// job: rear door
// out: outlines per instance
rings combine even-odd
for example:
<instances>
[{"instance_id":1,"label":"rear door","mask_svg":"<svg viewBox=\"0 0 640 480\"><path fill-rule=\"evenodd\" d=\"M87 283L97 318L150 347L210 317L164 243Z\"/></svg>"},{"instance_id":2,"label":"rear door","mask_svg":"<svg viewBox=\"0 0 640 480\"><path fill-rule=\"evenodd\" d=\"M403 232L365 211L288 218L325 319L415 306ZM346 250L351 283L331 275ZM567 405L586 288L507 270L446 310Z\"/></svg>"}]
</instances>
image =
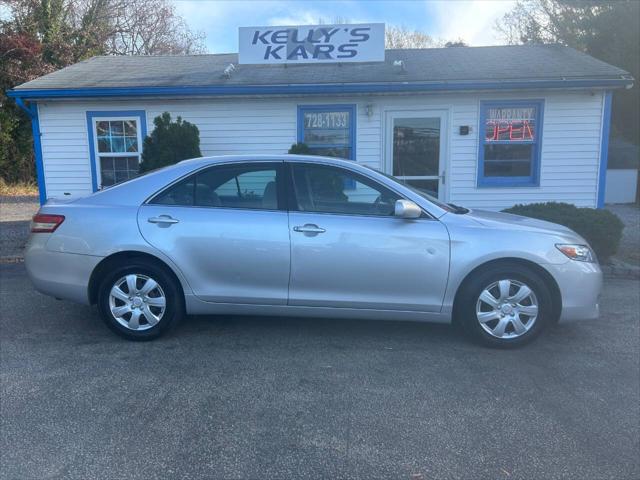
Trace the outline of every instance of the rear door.
<instances>
[{"instance_id":1,"label":"rear door","mask_svg":"<svg viewBox=\"0 0 640 480\"><path fill-rule=\"evenodd\" d=\"M139 210L138 223L143 236L152 245L162 251L178 265L196 295L205 301L251 304L265 304L282 305L287 303L290 253L287 212L284 205L283 162L249 162L213 166L195 173L161 192Z\"/></svg>"},{"instance_id":2,"label":"rear door","mask_svg":"<svg viewBox=\"0 0 640 480\"><path fill-rule=\"evenodd\" d=\"M374 180L339 167L306 163L298 163L291 166L292 188L295 197L291 200L290 224L291 246L291 279L288 304L293 305L435 312L440 312L448 278L449 262L449 238L447 230L441 222L432 218L404 219L393 216L395 201L401 197Z\"/></svg>"}]
</instances>

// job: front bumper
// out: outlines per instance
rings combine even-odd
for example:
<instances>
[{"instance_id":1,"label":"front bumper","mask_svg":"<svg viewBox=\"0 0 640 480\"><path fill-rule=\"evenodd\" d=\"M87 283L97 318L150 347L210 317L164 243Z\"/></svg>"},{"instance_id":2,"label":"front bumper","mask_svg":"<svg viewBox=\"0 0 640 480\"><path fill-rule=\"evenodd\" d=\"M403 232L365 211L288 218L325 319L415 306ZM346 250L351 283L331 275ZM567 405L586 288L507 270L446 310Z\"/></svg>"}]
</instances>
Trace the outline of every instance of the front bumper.
<instances>
[{"instance_id":1,"label":"front bumper","mask_svg":"<svg viewBox=\"0 0 640 480\"><path fill-rule=\"evenodd\" d=\"M588 320L597 319L599 315L599 302L603 281L602 271L597 263L591 263L569 260L568 262L558 265L546 265L554 277L559 287L562 300L562 309L560 317L560 321Z\"/></svg>"},{"instance_id":2,"label":"front bumper","mask_svg":"<svg viewBox=\"0 0 640 480\"><path fill-rule=\"evenodd\" d=\"M95 256L49 251L45 247L50 234L32 234L25 249L25 266L29 277L36 289L44 294L85 304L89 304L89 297L88 286L91 275L97 265L104 258Z\"/></svg>"}]
</instances>

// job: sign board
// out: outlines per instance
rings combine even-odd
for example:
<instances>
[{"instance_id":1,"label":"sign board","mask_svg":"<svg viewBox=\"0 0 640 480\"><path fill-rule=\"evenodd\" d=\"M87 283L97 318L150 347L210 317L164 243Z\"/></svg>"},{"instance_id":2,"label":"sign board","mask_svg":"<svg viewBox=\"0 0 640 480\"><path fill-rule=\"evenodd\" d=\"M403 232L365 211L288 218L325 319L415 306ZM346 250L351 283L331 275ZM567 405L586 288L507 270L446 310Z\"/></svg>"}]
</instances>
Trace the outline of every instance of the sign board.
<instances>
[{"instance_id":1,"label":"sign board","mask_svg":"<svg viewBox=\"0 0 640 480\"><path fill-rule=\"evenodd\" d=\"M535 141L537 127L536 123L537 113L537 107L501 108L488 108L485 124L485 139L487 142L498 141Z\"/></svg>"},{"instance_id":2,"label":"sign board","mask_svg":"<svg viewBox=\"0 0 640 480\"><path fill-rule=\"evenodd\" d=\"M384 23L374 24L314 25L289 27L239 27L239 64L317 63L361 62L384 61Z\"/></svg>"}]
</instances>

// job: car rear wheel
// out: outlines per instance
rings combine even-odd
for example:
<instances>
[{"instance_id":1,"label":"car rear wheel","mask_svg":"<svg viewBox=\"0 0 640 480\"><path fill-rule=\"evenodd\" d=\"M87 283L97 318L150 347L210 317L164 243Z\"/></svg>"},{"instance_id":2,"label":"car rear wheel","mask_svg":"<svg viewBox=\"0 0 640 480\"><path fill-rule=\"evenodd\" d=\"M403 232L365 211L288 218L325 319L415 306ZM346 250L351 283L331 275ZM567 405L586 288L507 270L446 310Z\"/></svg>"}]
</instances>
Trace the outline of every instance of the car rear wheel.
<instances>
[{"instance_id":1,"label":"car rear wheel","mask_svg":"<svg viewBox=\"0 0 640 480\"><path fill-rule=\"evenodd\" d=\"M488 346L501 347L513 347L527 343L539 335L552 317L552 296L541 277L531 269L518 265L514 266L494 266L473 276L464 286L456 306L456 319L473 338Z\"/></svg>"},{"instance_id":2,"label":"car rear wheel","mask_svg":"<svg viewBox=\"0 0 640 480\"><path fill-rule=\"evenodd\" d=\"M181 320L183 313L183 297L175 279L163 269L149 262L135 260L132 264L120 266L110 271L101 282L98 295L98 307L102 317L108 327L123 337L133 340L147 340L158 337Z\"/></svg>"}]
</instances>

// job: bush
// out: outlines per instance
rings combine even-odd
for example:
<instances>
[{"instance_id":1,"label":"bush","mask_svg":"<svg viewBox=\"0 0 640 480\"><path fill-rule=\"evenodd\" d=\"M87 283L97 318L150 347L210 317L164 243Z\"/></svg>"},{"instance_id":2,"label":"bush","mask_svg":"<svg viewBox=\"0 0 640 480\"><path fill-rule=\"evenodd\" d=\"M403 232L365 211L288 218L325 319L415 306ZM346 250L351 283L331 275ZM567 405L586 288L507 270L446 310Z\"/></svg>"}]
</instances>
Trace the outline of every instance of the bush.
<instances>
[{"instance_id":1,"label":"bush","mask_svg":"<svg viewBox=\"0 0 640 480\"><path fill-rule=\"evenodd\" d=\"M155 128L151 134L144 139L142 158L140 169L141 173L161 167L171 165L183 160L202 156L200 149L199 131L197 127L178 116L176 121L172 123L170 114L166 112L154 119Z\"/></svg>"},{"instance_id":2,"label":"bush","mask_svg":"<svg viewBox=\"0 0 640 480\"><path fill-rule=\"evenodd\" d=\"M36 178L33 144L29 117L16 106L0 93L0 178L8 184L32 183Z\"/></svg>"},{"instance_id":3,"label":"bush","mask_svg":"<svg viewBox=\"0 0 640 480\"><path fill-rule=\"evenodd\" d=\"M296 143L291 146L288 151L289 154L291 154L311 155L311 149L305 143Z\"/></svg>"},{"instance_id":4,"label":"bush","mask_svg":"<svg viewBox=\"0 0 640 480\"><path fill-rule=\"evenodd\" d=\"M607 261L618 249L624 227L623 223L618 216L607 210L601 209L579 208L571 204L563 203L549 202L547 203L537 203L525 205L517 205L503 211L505 212L543 220L566 226L585 238L593 249L601 262Z\"/></svg>"}]
</instances>

